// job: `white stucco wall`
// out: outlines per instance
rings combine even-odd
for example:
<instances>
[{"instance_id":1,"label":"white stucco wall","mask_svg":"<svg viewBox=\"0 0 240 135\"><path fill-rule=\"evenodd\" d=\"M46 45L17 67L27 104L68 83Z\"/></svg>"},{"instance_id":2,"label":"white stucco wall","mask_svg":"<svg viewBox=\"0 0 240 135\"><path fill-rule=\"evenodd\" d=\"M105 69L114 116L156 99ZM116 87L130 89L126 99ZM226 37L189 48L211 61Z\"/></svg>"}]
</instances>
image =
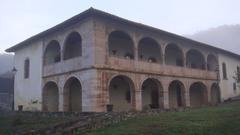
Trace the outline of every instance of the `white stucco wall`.
<instances>
[{"instance_id":1,"label":"white stucco wall","mask_svg":"<svg viewBox=\"0 0 240 135\"><path fill-rule=\"evenodd\" d=\"M233 86L233 83L237 81L232 77L235 76L235 72L237 71L237 66L240 66L240 59L236 58L237 57L230 56L226 54L221 53L220 55L219 53L219 62L220 76L220 80L221 98L223 100L225 100L231 97L234 97L240 95L240 90L237 86L237 88L234 92ZM222 62L226 63L227 79L223 79Z\"/></svg>"},{"instance_id":2,"label":"white stucco wall","mask_svg":"<svg viewBox=\"0 0 240 135\"><path fill-rule=\"evenodd\" d=\"M14 65L17 70L17 72L15 76L14 90L15 94L14 93L15 106L15 110L17 110L19 105L23 105L23 109L26 110L40 110L41 108L41 99L42 101L41 95L41 91L42 71L42 42L35 42L30 45L22 49L17 50L15 53L14 61ZM30 62L30 67L29 78L24 79L24 62L26 58L29 58ZM38 103L32 103L32 101L36 101L37 99Z\"/></svg>"}]
</instances>

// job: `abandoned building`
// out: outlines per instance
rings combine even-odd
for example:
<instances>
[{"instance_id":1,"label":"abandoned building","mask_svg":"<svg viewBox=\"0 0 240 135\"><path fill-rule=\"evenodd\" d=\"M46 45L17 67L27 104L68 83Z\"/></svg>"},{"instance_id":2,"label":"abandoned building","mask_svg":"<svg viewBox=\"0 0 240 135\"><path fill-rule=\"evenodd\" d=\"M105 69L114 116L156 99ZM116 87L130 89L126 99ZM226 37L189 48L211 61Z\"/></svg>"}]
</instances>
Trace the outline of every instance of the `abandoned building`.
<instances>
[{"instance_id":1,"label":"abandoned building","mask_svg":"<svg viewBox=\"0 0 240 135\"><path fill-rule=\"evenodd\" d=\"M235 78L236 72L240 72L240 55L202 43L152 27L130 21L110 14L105 12L91 8L76 16L28 39L6 50L8 52L14 52L15 56L14 65L17 71L15 75L15 94L14 98L16 111L20 107L26 110L39 110L53 112L59 111L90 112L103 112L110 108L114 111L141 110L152 108L167 108L190 107L196 107L218 103L240 94L239 83Z\"/></svg>"}]
</instances>

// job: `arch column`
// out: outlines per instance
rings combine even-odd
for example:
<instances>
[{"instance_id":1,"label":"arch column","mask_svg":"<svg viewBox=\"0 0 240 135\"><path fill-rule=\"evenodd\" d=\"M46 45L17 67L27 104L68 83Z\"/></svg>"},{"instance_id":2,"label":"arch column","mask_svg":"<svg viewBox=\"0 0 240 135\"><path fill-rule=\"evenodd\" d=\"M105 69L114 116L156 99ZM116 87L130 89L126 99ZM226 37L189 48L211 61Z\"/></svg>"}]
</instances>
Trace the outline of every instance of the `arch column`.
<instances>
[{"instance_id":1,"label":"arch column","mask_svg":"<svg viewBox=\"0 0 240 135\"><path fill-rule=\"evenodd\" d=\"M58 82L59 90L59 111L63 112L64 110L64 102L63 104L64 96L63 92L64 90L64 81L61 77Z\"/></svg>"},{"instance_id":2,"label":"arch column","mask_svg":"<svg viewBox=\"0 0 240 135\"><path fill-rule=\"evenodd\" d=\"M134 85L134 96L135 98L133 103L134 105L134 109L138 111L141 111L142 109L142 91L141 87L138 82L141 80L135 78L133 81Z\"/></svg>"},{"instance_id":3,"label":"arch column","mask_svg":"<svg viewBox=\"0 0 240 135\"><path fill-rule=\"evenodd\" d=\"M207 95L207 104L211 104L211 91L212 83L214 82L210 81L206 81L206 85ZM206 97L205 96L205 98L206 98Z\"/></svg>"},{"instance_id":4,"label":"arch column","mask_svg":"<svg viewBox=\"0 0 240 135\"><path fill-rule=\"evenodd\" d=\"M132 35L132 39L134 48L134 60L135 62L138 61L138 42L136 34L134 33L135 34L130 34Z\"/></svg>"},{"instance_id":5,"label":"arch column","mask_svg":"<svg viewBox=\"0 0 240 135\"><path fill-rule=\"evenodd\" d=\"M163 105L164 109L169 109L169 92L168 87L169 83L168 82L170 81L162 81L163 85L162 88L163 86Z\"/></svg>"},{"instance_id":6,"label":"arch column","mask_svg":"<svg viewBox=\"0 0 240 135\"><path fill-rule=\"evenodd\" d=\"M161 57L162 59L162 65L165 65L165 51L162 51ZM161 45L160 44L160 46L161 46Z\"/></svg>"},{"instance_id":7,"label":"arch column","mask_svg":"<svg viewBox=\"0 0 240 135\"><path fill-rule=\"evenodd\" d=\"M205 60L204 67L207 72L208 71L207 62L207 57L208 55L206 53L202 52L204 57L204 62Z\"/></svg>"},{"instance_id":8,"label":"arch column","mask_svg":"<svg viewBox=\"0 0 240 135\"><path fill-rule=\"evenodd\" d=\"M137 111L141 111L142 109L142 95L141 97L142 93L142 90L138 89L135 91L135 108Z\"/></svg>"},{"instance_id":9,"label":"arch column","mask_svg":"<svg viewBox=\"0 0 240 135\"><path fill-rule=\"evenodd\" d=\"M183 67L186 68L188 67L187 62L187 58L186 54L187 56L187 51L189 51L185 48L181 49L183 50L183 60L184 58L183 63L184 64ZM189 85L189 87L190 87L190 86ZM188 89L187 88L187 90L188 90Z\"/></svg>"},{"instance_id":10,"label":"arch column","mask_svg":"<svg viewBox=\"0 0 240 135\"><path fill-rule=\"evenodd\" d=\"M190 92L189 91L190 87L190 83L188 80L185 84L186 88L185 95L185 99L186 107L190 107Z\"/></svg>"},{"instance_id":11,"label":"arch column","mask_svg":"<svg viewBox=\"0 0 240 135\"><path fill-rule=\"evenodd\" d=\"M59 87L59 111L64 111L63 108L63 87L61 87L63 86Z\"/></svg>"}]
</instances>

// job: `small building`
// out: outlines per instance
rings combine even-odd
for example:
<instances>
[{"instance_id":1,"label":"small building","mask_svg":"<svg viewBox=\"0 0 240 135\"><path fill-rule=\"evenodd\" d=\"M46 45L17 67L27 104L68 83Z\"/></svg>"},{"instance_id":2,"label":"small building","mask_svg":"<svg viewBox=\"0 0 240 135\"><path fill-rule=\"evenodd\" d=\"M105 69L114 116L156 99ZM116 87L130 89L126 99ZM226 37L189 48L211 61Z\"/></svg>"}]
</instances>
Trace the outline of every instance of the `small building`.
<instances>
[{"instance_id":1,"label":"small building","mask_svg":"<svg viewBox=\"0 0 240 135\"><path fill-rule=\"evenodd\" d=\"M8 111L13 110L14 100L13 101L14 84L13 75L11 73L7 73L7 74L0 75L0 110Z\"/></svg>"},{"instance_id":2,"label":"small building","mask_svg":"<svg viewBox=\"0 0 240 135\"><path fill-rule=\"evenodd\" d=\"M92 8L68 20L30 38L6 50L6 51L15 53L14 65L17 70L15 77L15 93L14 97L15 103L15 109L22 106L24 110L37 110L53 112L59 111L90 112L100 112L107 111L107 107L112 106L114 111L141 110L149 108L163 108L196 107L212 104L216 104L230 98L240 94L239 88L235 87L237 83L233 77L240 66L240 55L221 49L152 27L130 21Z\"/></svg>"}]
</instances>

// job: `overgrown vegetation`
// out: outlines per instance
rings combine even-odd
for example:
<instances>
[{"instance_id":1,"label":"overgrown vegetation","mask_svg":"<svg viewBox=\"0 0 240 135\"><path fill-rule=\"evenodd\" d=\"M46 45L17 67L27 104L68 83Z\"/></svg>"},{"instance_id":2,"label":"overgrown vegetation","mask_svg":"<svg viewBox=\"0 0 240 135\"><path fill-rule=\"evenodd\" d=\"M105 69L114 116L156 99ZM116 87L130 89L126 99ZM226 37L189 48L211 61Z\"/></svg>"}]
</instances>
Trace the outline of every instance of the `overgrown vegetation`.
<instances>
[{"instance_id":1,"label":"overgrown vegetation","mask_svg":"<svg viewBox=\"0 0 240 135\"><path fill-rule=\"evenodd\" d=\"M5 116L1 116L0 114L0 135L11 135L17 132L21 132L28 131L34 129L38 129L47 127L57 123L66 121L72 119L72 117L67 117L43 116L38 113L29 115L21 114L20 112L20 114Z\"/></svg>"},{"instance_id":2,"label":"overgrown vegetation","mask_svg":"<svg viewBox=\"0 0 240 135\"><path fill-rule=\"evenodd\" d=\"M237 82L235 83L238 88L240 89L240 67L237 67L237 71L235 71L235 76L234 74L233 79Z\"/></svg>"},{"instance_id":3,"label":"overgrown vegetation","mask_svg":"<svg viewBox=\"0 0 240 135\"><path fill-rule=\"evenodd\" d=\"M183 112L171 112L161 113L154 115L147 115L139 116L135 118L113 125L109 127L98 129L95 131L84 134L87 135L235 135L240 134L240 101L227 104L216 107L209 107L197 109L190 109Z\"/></svg>"},{"instance_id":4,"label":"overgrown vegetation","mask_svg":"<svg viewBox=\"0 0 240 135\"><path fill-rule=\"evenodd\" d=\"M110 126L105 128L101 128L91 132L84 134L87 135L236 135L240 133L240 101L230 103L226 103L216 107L206 107L198 109L188 109L183 112L169 112L157 113L153 115L146 114L142 114L136 117ZM53 125L75 119L77 118L70 115L62 116L51 115L47 116L37 113L31 113L29 115L18 113L16 115L12 115L6 116L0 115L0 135L11 135L18 131L28 131L34 129L38 129L48 127Z\"/></svg>"}]
</instances>

